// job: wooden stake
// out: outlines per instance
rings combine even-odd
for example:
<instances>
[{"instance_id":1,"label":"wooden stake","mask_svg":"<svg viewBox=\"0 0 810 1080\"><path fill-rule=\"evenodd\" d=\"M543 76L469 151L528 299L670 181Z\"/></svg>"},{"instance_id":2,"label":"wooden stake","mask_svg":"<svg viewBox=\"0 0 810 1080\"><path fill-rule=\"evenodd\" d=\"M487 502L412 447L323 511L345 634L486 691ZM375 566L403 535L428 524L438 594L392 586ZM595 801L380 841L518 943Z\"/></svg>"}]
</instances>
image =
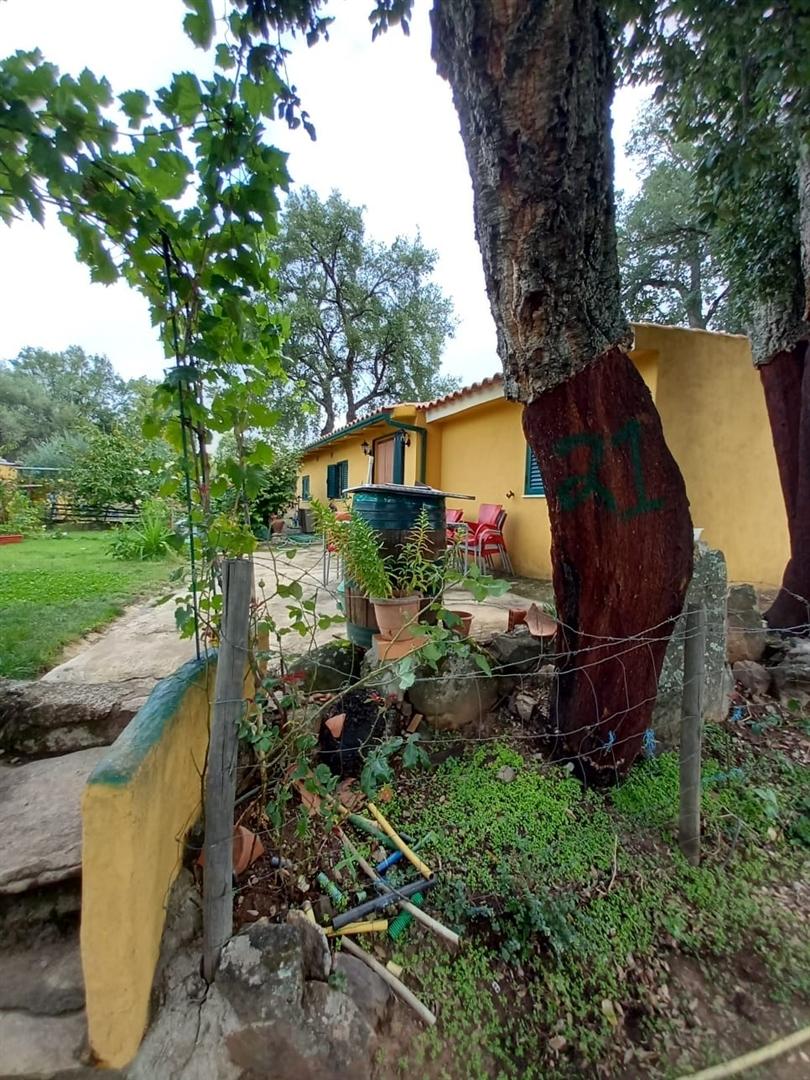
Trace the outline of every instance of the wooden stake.
<instances>
[{"instance_id":1,"label":"wooden stake","mask_svg":"<svg viewBox=\"0 0 810 1080\"><path fill-rule=\"evenodd\" d=\"M701 756L703 721L703 697L706 635L706 611L701 605L689 604L686 613L685 628L682 715L680 746L680 781L679 846L684 856L691 865L698 865L700 860L701 807Z\"/></svg>"},{"instance_id":2,"label":"wooden stake","mask_svg":"<svg viewBox=\"0 0 810 1080\"><path fill-rule=\"evenodd\" d=\"M381 964L367 952L349 938L342 938L342 947L355 956L363 961L383 979L405 1003L409 1005L428 1025L433 1026L436 1022L436 1016L394 976Z\"/></svg>"},{"instance_id":3,"label":"wooden stake","mask_svg":"<svg viewBox=\"0 0 810 1080\"><path fill-rule=\"evenodd\" d=\"M248 632L250 605L253 588L253 569L251 561L230 559L223 563L223 603L221 639L216 671L215 692L205 786L205 862L203 896L203 974L208 983L214 980L222 948L233 934L233 848L234 812L238 747L238 724L244 711L245 697L244 683L248 657Z\"/></svg>"},{"instance_id":4,"label":"wooden stake","mask_svg":"<svg viewBox=\"0 0 810 1080\"><path fill-rule=\"evenodd\" d=\"M719 1080L736 1075L791 1051L810 1040L810 1025L763 1047L745 1054L726 1063L714 1066L682 1078L682 1080Z\"/></svg>"},{"instance_id":5,"label":"wooden stake","mask_svg":"<svg viewBox=\"0 0 810 1080\"><path fill-rule=\"evenodd\" d=\"M433 876L430 869L401 838L373 803L369 801L367 805L369 811L384 831L403 854L426 879Z\"/></svg>"}]
</instances>

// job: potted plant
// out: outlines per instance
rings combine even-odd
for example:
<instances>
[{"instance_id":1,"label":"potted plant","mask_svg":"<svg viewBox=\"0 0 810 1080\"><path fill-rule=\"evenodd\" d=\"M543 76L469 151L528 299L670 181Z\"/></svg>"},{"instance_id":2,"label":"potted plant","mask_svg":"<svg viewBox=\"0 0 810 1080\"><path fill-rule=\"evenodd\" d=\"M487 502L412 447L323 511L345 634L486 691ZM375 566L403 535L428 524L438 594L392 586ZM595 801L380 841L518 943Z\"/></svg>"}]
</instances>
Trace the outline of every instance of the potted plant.
<instances>
[{"instance_id":1,"label":"potted plant","mask_svg":"<svg viewBox=\"0 0 810 1080\"><path fill-rule=\"evenodd\" d=\"M345 520L338 520L330 510L313 500L313 505L319 525L342 558L347 578L366 594L373 605L381 637L385 640L410 640L418 635L418 621L424 597L432 597L442 590L443 573L441 564L433 559L430 538L430 523L424 510L399 552L395 557L384 558L381 552L380 538L372 526L364 519L352 512Z\"/></svg>"}]
</instances>

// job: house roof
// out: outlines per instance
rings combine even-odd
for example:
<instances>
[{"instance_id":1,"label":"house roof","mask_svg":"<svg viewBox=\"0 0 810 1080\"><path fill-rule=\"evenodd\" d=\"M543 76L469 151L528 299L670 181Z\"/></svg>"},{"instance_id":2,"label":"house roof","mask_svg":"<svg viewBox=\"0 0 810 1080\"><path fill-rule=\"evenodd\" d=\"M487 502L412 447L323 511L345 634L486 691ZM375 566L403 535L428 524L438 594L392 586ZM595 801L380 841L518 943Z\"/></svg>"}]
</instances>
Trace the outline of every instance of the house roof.
<instances>
[{"instance_id":1,"label":"house roof","mask_svg":"<svg viewBox=\"0 0 810 1080\"><path fill-rule=\"evenodd\" d=\"M498 372L477 382L462 387L443 396L422 404L421 408L430 409L437 407L473 394L503 382L503 374Z\"/></svg>"},{"instance_id":2,"label":"house roof","mask_svg":"<svg viewBox=\"0 0 810 1080\"><path fill-rule=\"evenodd\" d=\"M391 406L377 411L351 423L338 428L305 446L302 452L306 453L319 448L355 431L375 423L389 419L392 415L395 407Z\"/></svg>"}]
</instances>

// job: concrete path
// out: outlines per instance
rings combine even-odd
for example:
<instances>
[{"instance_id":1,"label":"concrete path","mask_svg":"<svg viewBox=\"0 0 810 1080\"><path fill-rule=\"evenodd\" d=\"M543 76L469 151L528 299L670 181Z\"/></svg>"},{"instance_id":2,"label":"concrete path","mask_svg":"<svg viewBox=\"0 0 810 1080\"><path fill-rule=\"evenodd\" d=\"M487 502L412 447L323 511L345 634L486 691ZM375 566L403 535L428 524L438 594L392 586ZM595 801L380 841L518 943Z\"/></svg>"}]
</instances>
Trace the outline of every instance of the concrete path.
<instances>
[{"instance_id":1,"label":"concrete path","mask_svg":"<svg viewBox=\"0 0 810 1080\"><path fill-rule=\"evenodd\" d=\"M174 604L169 602L161 605L150 603L133 606L101 632L72 647L73 656L43 676L43 681L94 684L102 683L120 685L125 696L145 700L155 683L195 655L194 640L180 639L174 621ZM306 599L316 598L318 613L333 615L337 613L337 580L334 570L327 585L322 580L322 552L319 543L299 549L292 560L282 552L259 551L254 557L257 600L265 600L264 613L282 626L288 623L288 606L296 601L274 595L277 582L299 581ZM533 599L548 599L551 590L546 582L517 581L511 591L478 605L466 590L454 589L445 594L448 607L470 611L474 614L473 635L478 636L506 629L509 608L527 607ZM344 633L343 627L338 623L301 641L320 644ZM291 649L296 649L296 637L287 637Z\"/></svg>"}]
</instances>

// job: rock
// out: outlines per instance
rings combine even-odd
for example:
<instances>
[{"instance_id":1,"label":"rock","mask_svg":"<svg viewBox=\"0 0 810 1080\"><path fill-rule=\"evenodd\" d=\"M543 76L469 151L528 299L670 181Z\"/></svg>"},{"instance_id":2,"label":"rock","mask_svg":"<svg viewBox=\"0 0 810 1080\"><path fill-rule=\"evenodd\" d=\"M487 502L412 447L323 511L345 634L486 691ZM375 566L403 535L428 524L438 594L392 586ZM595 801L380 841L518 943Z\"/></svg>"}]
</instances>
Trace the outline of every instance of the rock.
<instances>
[{"instance_id":1,"label":"rock","mask_svg":"<svg viewBox=\"0 0 810 1080\"><path fill-rule=\"evenodd\" d=\"M384 1013L372 984L365 998L359 991L360 977L350 985L358 992L358 1001L324 982L319 960L314 966L321 978L306 979L305 953L315 942L308 932L306 941L295 918L288 924L274 924L263 918L242 930L225 947L216 981L207 988L199 974L199 950L188 948L180 950L168 964L157 997L161 1004L134 1062L126 1069L127 1080L152 1080L163 1077L179 1080L363 1080L370 1077L377 1044L374 1027Z\"/></svg>"},{"instance_id":2,"label":"rock","mask_svg":"<svg viewBox=\"0 0 810 1080\"><path fill-rule=\"evenodd\" d=\"M721 552L699 542L695 545L693 572L685 603L703 604L706 609L706 641L704 697L704 714L707 719L719 721L727 716L730 694L734 686L726 661L726 600L727 580L725 558ZM683 686L684 639L685 615L681 615L675 622L658 683L658 693L651 722L657 744L660 749L674 748L679 743Z\"/></svg>"},{"instance_id":3,"label":"rock","mask_svg":"<svg viewBox=\"0 0 810 1080\"><path fill-rule=\"evenodd\" d=\"M770 689L771 677L767 669L757 662L749 660L742 660L734 663L732 671L735 682L751 693L761 695L766 695Z\"/></svg>"},{"instance_id":4,"label":"rock","mask_svg":"<svg viewBox=\"0 0 810 1080\"><path fill-rule=\"evenodd\" d=\"M768 631L763 622L754 588L747 584L736 584L729 587L727 605L728 625L727 648L727 658L730 665L742 660L760 661L767 643Z\"/></svg>"},{"instance_id":5,"label":"rock","mask_svg":"<svg viewBox=\"0 0 810 1080\"><path fill-rule=\"evenodd\" d=\"M341 951L335 956L333 968L334 972L345 976L346 982L345 992L352 1000L371 1027L378 1031L385 1025L389 1018L393 1005L393 994L382 978L360 959Z\"/></svg>"},{"instance_id":6,"label":"rock","mask_svg":"<svg viewBox=\"0 0 810 1080\"><path fill-rule=\"evenodd\" d=\"M451 654L441 663L439 676L422 673L408 691L408 697L414 709L423 714L431 725L437 730L456 730L481 720L493 707L499 695L498 680L493 676L487 676L471 657Z\"/></svg>"},{"instance_id":7,"label":"rock","mask_svg":"<svg viewBox=\"0 0 810 1080\"><path fill-rule=\"evenodd\" d=\"M80 1010L84 1007L84 989L78 935L39 943L33 948L18 947L0 951L0 1010L17 1010L40 1015L55 1016Z\"/></svg>"},{"instance_id":8,"label":"rock","mask_svg":"<svg viewBox=\"0 0 810 1080\"><path fill-rule=\"evenodd\" d=\"M252 1077L261 1077L274 1080L370 1080L373 1054L376 1047L374 1033L350 997L319 982L308 984L304 1015L298 1026L281 1024L271 1021L232 1033L225 1039L230 1059Z\"/></svg>"},{"instance_id":9,"label":"rock","mask_svg":"<svg viewBox=\"0 0 810 1080\"><path fill-rule=\"evenodd\" d=\"M505 783L510 783L515 779L516 771L512 766L503 766L496 774L497 779Z\"/></svg>"},{"instance_id":10,"label":"rock","mask_svg":"<svg viewBox=\"0 0 810 1080\"><path fill-rule=\"evenodd\" d=\"M223 949L216 984L219 990L242 1022L251 1023L274 1019L280 1021L297 1019L300 1013L304 988L304 960L301 934L295 925L271 923L266 917L251 924L229 941Z\"/></svg>"},{"instance_id":11,"label":"rock","mask_svg":"<svg viewBox=\"0 0 810 1080\"><path fill-rule=\"evenodd\" d=\"M553 646L547 641L533 636L525 626L520 626L515 629L495 636L486 646L493 659L493 672L506 680L516 680L520 676L527 676L538 672L541 666L549 660L554 654Z\"/></svg>"},{"instance_id":12,"label":"rock","mask_svg":"<svg viewBox=\"0 0 810 1080\"><path fill-rule=\"evenodd\" d=\"M324 932L316 923L311 922L301 910L293 909L288 912L287 923L296 927L299 934L303 953L304 973L305 979L324 981L328 979L332 964L332 959L328 941Z\"/></svg>"},{"instance_id":13,"label":"rock","mask_svg":"<svg viewBox=\"0 0 810 1080\"><path fill-rule=\"evenodd\" d=\"M59 882L23 893L5 894L0 893L0 950L7 945L18 943L28 944L43 937L53 939L58 936L57 926L77 923L81 905L81 883L77 877L67 881Z\"/></svg>"},{"instance_id":14,"label":"rock","mask_svg":"<svg viewBox=\"0 0 810 1080\"><path fill-rule=\"evenodd\" d=\"M363 654L361 650L349 642L333 641L318 647L291 662L287 670L288 676L301 676L300 687L307 692L326 692L344 688L358 677Z\"/></svg>"},{"instance_id":15,"label":"rock","mask_svg":"<svg viewBox=\"0 0 810 1080\"><path fill-rule=\"evenodd\" d=\"M108 750L102 747L82 750L65 756L38 761L16 767L0 766L0 836L4 837L0 850L0 893L17 893L51 882L61 881L79 874L81 866L81 828L80 801L83 788L89 775Z\"/></svg>"},{"instance_id":16,"label":"rock","mask_svg":"<svg viewBox=\"0 0 810 1080\"><path fill-rule=\"evenodd\" d=\"M4 1080L16 1077L51 1079L59 1075L73 1076L81 1067L81 1057L86 1041L86 1024L84 1012L77 1012L62 1016L38 1016L23 1011L0 1012L0 1067Z\"/></svg>"},{"instance_id":17,"label":"rock","mask_svg":"<svg viewBox=\"0 0 810 1080\"><path fill-rule=\"evenodd\" d=\"M157 984L162 980L163 973L174 955L198 936L202 928L202 916L201 897L192 873L184 868L180 872L171 889L167 906L159 956L155 971L154 979Z\"/></svg>"},{"instance_id":18,"label":"rock","mask_svg":"<svg viewBox=\"0 0 810 1080\"><path fill-rule=\"evenodd\" d=\"M783 705L792 700L798 701L800 705L805 706L810 702L810 641L802 640L791 644L783 660L778 664L770 669L776 691Z\"/></svg>"},{"instance_id":19,"label":"rock","mask_svg":"<svg viewBox=\"0 0 810 1080\"><path fill-rule=\"evenodd\" d=\"M533 695L524 692L520 692L513 698L512 707L519 718L524 724L530 721L533 713L538 701Z\"/></svg>"},{"instance_id":20,"label":"rock","mask_svg":"<svg viewBox=\"0 0 810 1080\"><path fill-rule=\"evenodd\" d=\"M83 749L111 744L136 713L136 704L121 686L89 685L0 679L0 747L10 753L34 756L71 753Z\"/></svg>"}]
</instances>

